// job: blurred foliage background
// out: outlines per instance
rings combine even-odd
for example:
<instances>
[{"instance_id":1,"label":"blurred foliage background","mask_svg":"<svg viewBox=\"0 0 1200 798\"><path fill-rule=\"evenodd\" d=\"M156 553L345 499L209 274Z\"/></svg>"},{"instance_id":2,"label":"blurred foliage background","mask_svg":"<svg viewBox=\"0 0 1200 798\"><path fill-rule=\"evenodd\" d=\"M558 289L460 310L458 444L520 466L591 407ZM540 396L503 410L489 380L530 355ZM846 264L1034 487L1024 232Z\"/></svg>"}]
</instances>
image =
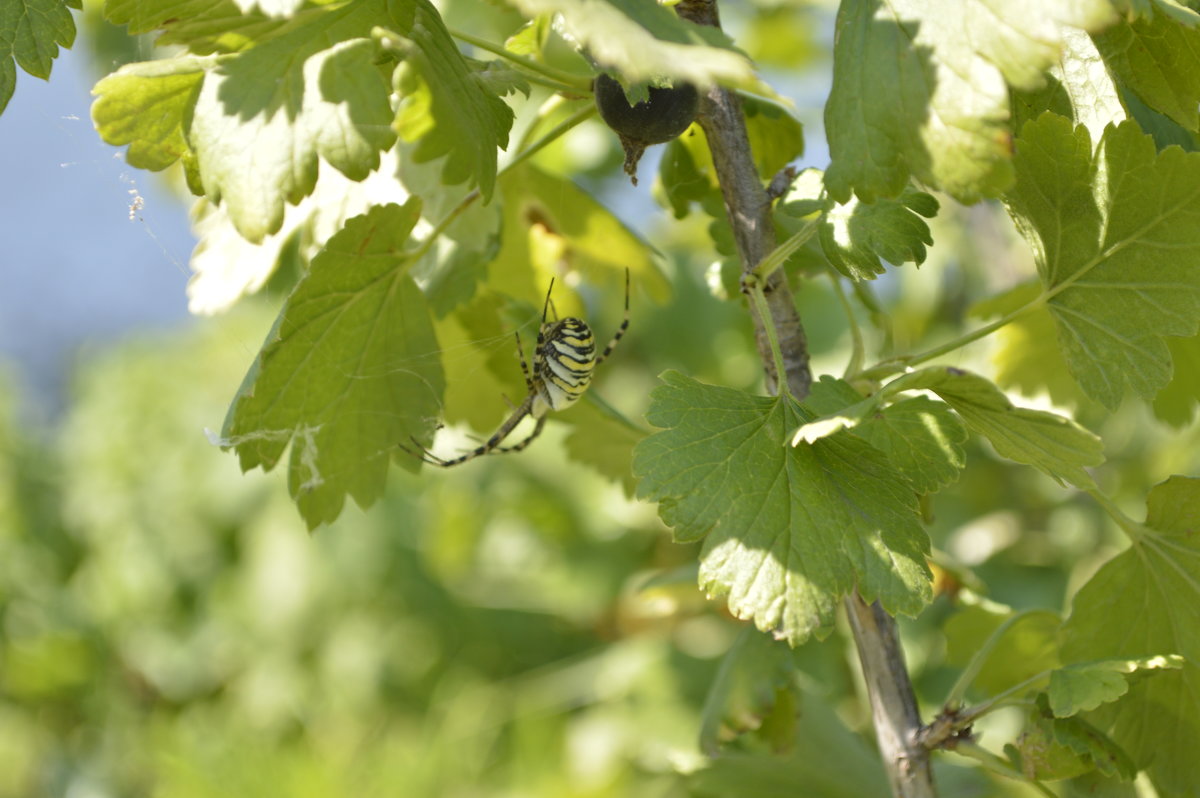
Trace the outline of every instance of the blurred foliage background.
<instances>
[{"instance_id":1,"label":"blurred foliage background","mask_svg":"<svg viewBox=\"0 0 1200 798\"><path fill-rule=\"evenodd\" d=\"M650 505L628 499L620 486L570 460L564 424L551 424L537 444L518 456L488 458L449 472L393 473L386 500L366 513L351 508L332 526L308 536L279 474L240 473L235 459L209 442L280 302L271 291L221 318L196 321L170 335L140 335L80 353L63 414L46 428L25 424L16 380L0 378L0 796L171 796L181 798L299 796L871 796L886 792L848 634L785 654L796 669L778 695L709 698L724 656L745 629L696 591L694 550L673 543ZM1007 464L973 441L964 477L931 502L929 531L945 569L934 607L901 625L914 681L928 714L954 679L943 626L961 607L962 584L1012 607L1064 610L1074 589L1122 544L1095 505L1034 471ZM747 318L738 298L726 299L710 266L717 259L702 219L673 220L620 177L618 143L595 122L544 154L543 166L574 176L642 228L661 250L672 293L665 305L635 297L630 334L600 376L596 390L630 418L640 419L656 374L673 367L705 381L753 389L761 378ZM969 324L974 301L1022 281L1033 269L999 207L943 205L927 263L891 272L872 286L890 315L890 344L899 350L949 337ZM810 163L824 166L819 121L832 27L827 6L765 1L722 9L727 25L783 94L817 95L804 107ZM1080 421L1105 438L1108 460L1096 477L1140 519L1146 490L1173 473L1198 472L1196 425L1170 430L1132 401L1110 416L1091 406L1074 407ZM849 330L827 279L804 279L799 296L818 372L840 373L849 351ZM945 796L1030 795L1029 789L958 764L950 754L937 763ZM104 28L90 10L80 36L108 71L130 41ZM954 364L993 374L1011 343L1001 335L958 354ZM1017 720L1000 711L979 728L985 745L1004 742ZM702 731L716 726L727 755L711 763L703 756ZM761 755L776 758L772 769L746 765ZM498 38L509 19L495 10Z\"/></svg>"}]
</instances>

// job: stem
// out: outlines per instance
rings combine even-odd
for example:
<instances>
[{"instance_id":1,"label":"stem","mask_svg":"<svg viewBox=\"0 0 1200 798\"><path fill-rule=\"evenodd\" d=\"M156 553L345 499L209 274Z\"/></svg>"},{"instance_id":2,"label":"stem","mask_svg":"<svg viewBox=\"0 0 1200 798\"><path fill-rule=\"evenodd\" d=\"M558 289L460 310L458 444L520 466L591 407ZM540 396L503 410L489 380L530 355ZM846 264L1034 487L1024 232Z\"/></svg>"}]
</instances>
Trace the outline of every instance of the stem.
<instances>
[{"instance_id":1,"label":"stem","mask_svg":"<svg viewBox=\"0 0 1200 798\"><path fill-rule=\"evenodd\" d=\"M963 728L970 725L979 718L1008 704L1015 698L1022 695L1031 687L1049 678L1051 671L1046 670L1034 675L992 697L981 703L968 708L959 714L961 721L958 727Z\"/></svg>"},{"instance_id":2,"label":"stem","mask_svg":"<svg viewBox=\"0 0 1200 798\"><path fill-rule=\"evenodd\" d=\"M852 307L841 283L840 275L830 267L827 271L831 280L835 292L846 315L852 340L852 351L850 359L844 371L844 377L856 374L859 370L865 357L865 347L862 332L853 311Z\"/></svg>"},{"instance_id":3,"label":"stem","mask_svg":"<svg viewBox=\"0 0 1200 798\"><path fill-rule=\"evenodd\" d=\"M1045 670L1025 680L978 704L957 712L952 704L947 703L947 708L930 724L919 731L917 735L917 743L926 750L932 750L943 747L954 748L962 743L956 739L952 744L946 744L961 731L970 727L981 717L993 711L1013 703L1019 703L1016 699L1021 696L1031 687L1048 678L1051 671Z\"/></svg>"},{"instance_id":4,"label":"stem","mask_svg":"<svg viewBox=\"0 0 1200 798\"><path fill-rule=\"evenodd\" d=\"M558 88L587 94L591 94L591 77L577 75L560 70L511 52L497 44L457 29L447 28L450 35L473 46L498 56L525 71L549 80L552 88Z\"/></svg>"},{"instance_id":5,"label":"stem","mask_svg":"<svg viewBox=\"0 0 1200 798\"><path fill-rule=\"evenodd\" d=\"M791 255L808 241L817 230L823 215L820 215L810 220L806 221L799 231L791 236L755 265L750 272L761 278L768 277L786 261Z\"/></svg>"},{"instance_id":6,"label":"stem","mask_svg":"<svg viewBox=\"0 0 1200 798\"><path fill-rule=\"evenodd\" d=\"M936 798L928 750L919 743L917 733L921 727L920 716L905 665L894 619L876 602L869 605L856 591L844 600L868 691L877 741L895 798Z\"/></svg>"},{"instance_id":7,"label":"stem","mask_svg":"<svg viewBox=\"0 0 1200 798\"><path fill-rule=\"evenodd\" d=\"M879 380L910 367L929 361L981 339L1012 322L1045 302L1047 295L1043 294L993 322L921 353L897 357L886 360L855 376L869 380Z\"/></svg>"},{"instance_id":8,"label":"stem","mask_svg":"<svg viewBox=\"0 0 1200 798\"><path fill-rule=\"evenodd\" d=\"M1006 633L1021 619L1031 614L1033 610L1025 610L1013 614L997 627L981 647L975 653L948 694L944 705L951 710L956 710L962 705L963 697L985 663L988 657Z\"/></svg>"},{"instance_id":9,"label":"stem","mask_svg":"<svg viewBox=\"0 0 1200 798\"><path fill-rule=\"evenodd\" d=\"M750 284L749 293L758 316L766 334L776 373L781 374L786 373L782 352L779 343L778 337L761 284L756 280L747 280ZM783 392L792 395L787 382L786 381L780 385ZM747 278L752 276L747 274Z\"/></svg>"},{"instance_id":10,"label":"stem","mask_svg":"<svg viewBox=\"0 0 1200 798\"><path fill-rule=\"evenodd\" d=\"M1143 538L1144 534L1142 526L1130 518L1108 497L1096 488L1090 488L1085 491L1098 503L1105 512L1126 534L1132 542L1137 543Z\"/></svg>"},{"instance_id":11,"label":"stem","mask_svg":"<svg viewBox=\"0 0 1200 798\"><path fill-rule=\"evenodd\" d=\"M955 750L961 754L977 761L986 769L1003 776L1029 784L1042 794L1051 798L1056 798L1055 793L1038 781L1029 779L1015 769L1011 763L972 742L964 741L957 746Z\"/></svg>"}]
</instances>

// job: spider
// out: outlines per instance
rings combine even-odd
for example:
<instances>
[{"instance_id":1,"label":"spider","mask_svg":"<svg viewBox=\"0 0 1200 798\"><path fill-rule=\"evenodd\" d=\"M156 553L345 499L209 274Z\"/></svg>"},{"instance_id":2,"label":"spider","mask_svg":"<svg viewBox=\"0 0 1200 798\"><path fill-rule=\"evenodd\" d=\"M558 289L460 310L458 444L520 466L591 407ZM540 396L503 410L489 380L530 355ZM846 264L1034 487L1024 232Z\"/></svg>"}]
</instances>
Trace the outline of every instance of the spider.
<instances>
[{"instance_id":1,"label":"spider","mask_svg":"<svg viewBox=\"0 0 1200 798\"><path fill-rule=\"evenodd\" d=\"M594 337L590 328L582 319L570 317L547 323L547 313L551 306L552 279L545 299L531 370L525 360L520 335L516 333L517 350L528 393L524 400L485 443L469 453L448 460L438 457L422 447L413 439L418 451L402 448L427 463L442 467L451 467L490 453L518 452L526 448L542 431L548 411L565 409L578 400L589 387L594 369L612 353L628 328L630 279L627 268L625 283L624 318L616 333L603 351L596 356ZM536 419L536 425L527 438L511 446L499 446L527 415Z\"/></svg>"}]
</instances>

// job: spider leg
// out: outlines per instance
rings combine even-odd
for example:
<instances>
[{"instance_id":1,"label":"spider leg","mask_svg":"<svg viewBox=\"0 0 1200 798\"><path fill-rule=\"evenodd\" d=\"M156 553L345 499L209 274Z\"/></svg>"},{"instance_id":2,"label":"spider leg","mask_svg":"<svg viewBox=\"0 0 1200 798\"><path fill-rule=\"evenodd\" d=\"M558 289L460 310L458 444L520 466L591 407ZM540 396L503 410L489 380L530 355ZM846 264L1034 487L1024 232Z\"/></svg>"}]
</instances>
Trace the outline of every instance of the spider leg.
<instances>
[{"instance_id":1,"label":"spider leg","mask_svg":"<svg viewBox=\"0 0 1200 798\"><path fill-rule=\"evenodd\" d=\"M516 444L506 447L497 447L493 448L492 453L509 453L518 452L526 448L533 440L539 436L543 428L547 418L545 415L538 419L535 427L528 437Z\"/></svg>"},{"instance_id":2,"label":"spider leg","mask_svg":"<svg viewBox=\"0 0 1200 798\"><path fill-rule=\"evenodd\" d=\"M519 331L515 333L519 358L521 367L528 393L533 391L533 378L523 354L523 348L520 337Z\"/></svg>"},{"instance_id":3,"label":"spider leg","mask_svg":"<svg viewBox=\"0 0 1200 798\"><path fill-rule=\"evenodd\" d=\"M624 312L623 321L614 336L605 348L596 358L594 362L597 366L605 360L612 352L618 344L628 328L630 319L629 314L630 280L630 273L628 267L625 272L625 289Z\"/></svg>"},{"instance_id":4,"label":"spider leg","mask_svg":"<svg viewBox=\"0 0 1200 798\"><path fill-rule=\"evenodd\" d=\"M533 402L532 395L520 404L490 439L474 450L453 459L444 459L437 456L422 447L414 438L413 442L417 447L416 453L401 444L400 448L426 463L442 467L451 467L490 453L497 449L501 443L531 411ZM516 446L523 449L532 437ZM540 432L540 426L534 433Z\"/></svg>"},{"instance_id":5,"label":"spider leg","mask_svg":"<svg viewBox=\"0 0 1200 798\"><path fill-rule=\"evenodd\" d=\"M547 311L551 305L551 295L554 283L554 279L552 276L544 303L541 323L544 325L546 321Z\"/></svg>"}]
</instances>

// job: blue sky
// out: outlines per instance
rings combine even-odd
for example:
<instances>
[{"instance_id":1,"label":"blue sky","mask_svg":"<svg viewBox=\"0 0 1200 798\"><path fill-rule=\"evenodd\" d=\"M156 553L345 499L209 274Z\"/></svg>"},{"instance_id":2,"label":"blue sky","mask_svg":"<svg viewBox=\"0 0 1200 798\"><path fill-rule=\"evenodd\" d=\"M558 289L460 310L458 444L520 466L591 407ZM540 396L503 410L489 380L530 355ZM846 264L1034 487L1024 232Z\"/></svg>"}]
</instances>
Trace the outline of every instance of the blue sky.
<instances>
[{"instance_id":1,"label":"blue sky","mask_svg":"<svg viewBox=\"0 0 1200 798\"><path fill-rule=\"evenodd\" d=\"M62 51L48 83L19 71L16 92L0 119L0 368L22 385L33 418L49 418L61 401L61 392L72 363L98 345L137 330L153 330L186 323L187 263L193 244L185 207L155 175L126 166L120 149L102 143L90 122L90 89L95 79L85 56L77 51ZM130 204L139 195L145 205L130 221Z\"/></svg>"}]
</instances>

